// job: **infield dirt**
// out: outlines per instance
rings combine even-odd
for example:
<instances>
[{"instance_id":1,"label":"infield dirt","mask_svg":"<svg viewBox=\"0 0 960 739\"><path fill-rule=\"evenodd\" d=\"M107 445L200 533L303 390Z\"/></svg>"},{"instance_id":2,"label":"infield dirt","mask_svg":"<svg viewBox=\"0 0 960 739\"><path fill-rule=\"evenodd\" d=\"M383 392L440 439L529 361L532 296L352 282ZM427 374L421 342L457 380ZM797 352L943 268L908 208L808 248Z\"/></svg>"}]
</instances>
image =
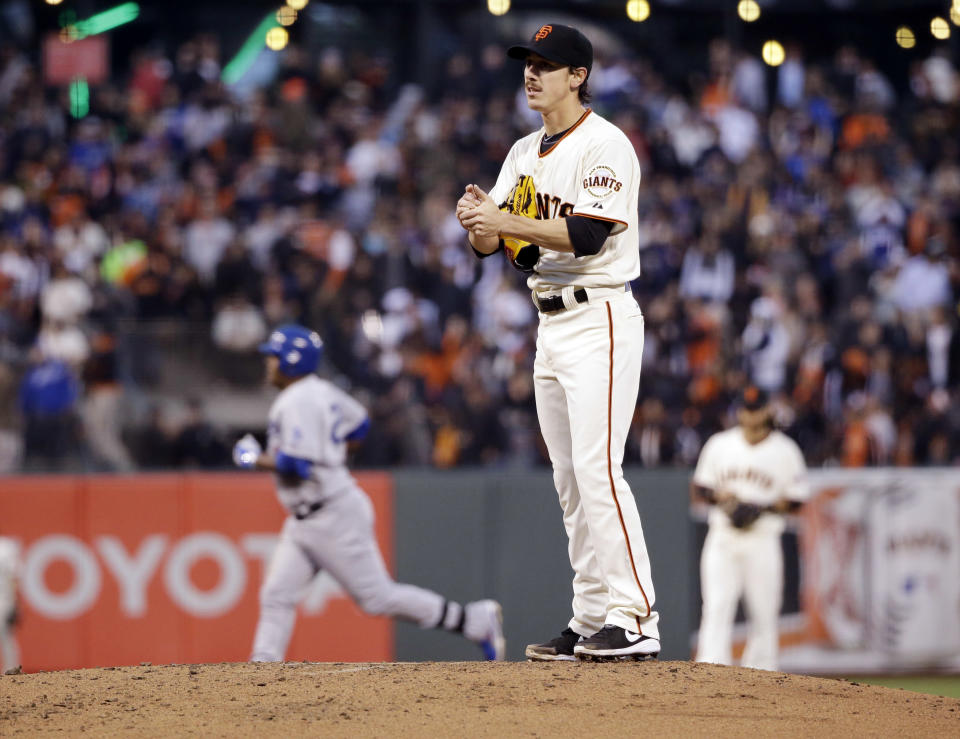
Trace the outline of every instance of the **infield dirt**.
<instances>
[{"instance_id":1,"label":"infield dirt","mask_svg":"<svg viewBox=\"0 0 960 739\"><path fill-rule=\"evenodd\" d=\"M63 734L105 736L234 736L268 737L312 735L363 737L424 736L479 736L622 737L632 735L681 736L873 736L960 736L960 700L904 691L780 673L680 662L605 664L459 663L314 663L179 665L103 668L0 677L0 736Z\"/></svg>"}]
</instances>

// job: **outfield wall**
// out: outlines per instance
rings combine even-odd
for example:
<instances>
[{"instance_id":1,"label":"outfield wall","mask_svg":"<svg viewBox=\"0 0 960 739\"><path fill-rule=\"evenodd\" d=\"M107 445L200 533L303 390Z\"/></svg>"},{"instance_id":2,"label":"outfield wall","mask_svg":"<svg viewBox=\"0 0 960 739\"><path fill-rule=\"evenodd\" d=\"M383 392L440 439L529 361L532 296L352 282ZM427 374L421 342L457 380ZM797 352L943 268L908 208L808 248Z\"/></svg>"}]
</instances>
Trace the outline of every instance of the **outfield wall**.
<instances>
[{"instance_id":1,"label":"outfield wall","mask_svg":"<svg viewBox=\"0 0 960 739\"><path fill-rule=\"evenodd\" d=\"M21 550L21 624L18 631L25 670L54 669L117 664L241 661L247 659L256 618L257 591L283 518L268 474L190 473L125 476L45 476L0 478L0 533L15 538ZM560 510L548 471L521 474L409 472L357 474L358 480L375 501L379 544L398 579L431 587L458 601L492 596L503 601L510 658L522 658L523 644L557 633L570 616L570 574ZM292 659L341 661L476 659L478 649L459 638L363 615L329 577L321 575L306 596L288 655ZM686 657L689 607L689 544L684 474L629 475L644 514L664 623L665 655Z\"/></svg>"},{"instance_id":2,"label":"outfield wall","mask_svg":"<svg viewBox=\"0 0 960 739\"><path fill-rule=\"evenodd\" d=\"M273 495L270 475L230 473L220 474L165 474L126 476L73 476L0 478L0 532L15 539L21 551L20 595L21 621L17 631L25 671L125 664L242 661L248 657L257 614L257 592L284 516ZM388 621L363 615L328 577L320 577L307 595L289 650L290 658L329 661L392 659L394 630ZM360 477L378 513L377 534L388 561L392 566L392 481L389 475L374 473Z\"/></svg>"},{"instance_id":3,"label":"outfield wall","mask_svg":"<svg viewBox=\"0 0 960 739\"><path fill-rule=\"evenodd\" d=\"M112 476L0 477L0 534L15 537L22 555L20 636L25 670L120 664L240 661L247 659L257 614L257 592L283 518L268 475L233 472ZM785 612L781 620L782 668L800 672L960 671L960 477L952 470L826 470L810 473L816 498L788 528ZM407 471L356 475L372 498L377 512L377 536L386 561L399 580L430 587L460 602L490 596L503 602L509 659L522 659L524 644L556 635L570 617L571 576L561 515L549 472L468 471ZM699 612L698 559L702 522L688 510L688 471L626 470L641 512L652 563L665 659L687 659L695 647ZM477 648L458 637L363 615L329 576L320 575L305 595L288 657L315 661L442 660L478 658Z\"/></svg>"},{"instance_id":4,"label":"outfield wall","mask_svg":"<svg viewBox=\"0 0 960 739\"><path fill-rule=\"evenodd\" d=\"M396 559L398 576L436 589L460 600L483 596L496 597L503 603L509 659L522 659L524 645L556 636L571 616L572 577L561 513L550 472L402 472L395 473ZM628 470L624 471L637 500L652 563L657 609L661 614L662 658L687 659L692 621L692 577L695 557L688 508L689 473L681 470L658 471ZM472 646L452 637L422 631L402 623L396 630L397 658L403 660L440 659L470 659L476 655Z\"/></svg>"}]
</instances>

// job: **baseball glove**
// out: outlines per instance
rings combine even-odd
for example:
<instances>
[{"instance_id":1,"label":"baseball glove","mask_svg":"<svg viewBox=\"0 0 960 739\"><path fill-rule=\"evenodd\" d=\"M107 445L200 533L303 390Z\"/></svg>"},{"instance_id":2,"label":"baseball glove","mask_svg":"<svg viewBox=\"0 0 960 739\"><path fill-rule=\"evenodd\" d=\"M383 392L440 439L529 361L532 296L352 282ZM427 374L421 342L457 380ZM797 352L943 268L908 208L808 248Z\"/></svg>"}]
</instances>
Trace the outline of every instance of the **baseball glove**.
<instances>
[{"instance_id":1,"label":"baseball glove","mask_svg":"<svg viewBox=\"0 0 960 739\"><path fill-rule=\"evenodd\" d=\"M750 527L759 517L763 513L763 508L755 504L743 502L738 502L728 514L734 527L740 529L745 529Z\"/></svg>"},{"instance_id":2,"label":"baseball glove","mask_svg":"<svg viewBox=\"0 0 960 739\"><path fill-rule=\"evenodd\" d=\"M536 219L538 214L535 189L533 178L527 175L521 175L506 202L500 209L521 216ZM540 256L540 251L538 246L527 241L505 236L502 240L504 246L504 250L513 266L524 272L532 272Z\"/></svg>"}]
</instances>

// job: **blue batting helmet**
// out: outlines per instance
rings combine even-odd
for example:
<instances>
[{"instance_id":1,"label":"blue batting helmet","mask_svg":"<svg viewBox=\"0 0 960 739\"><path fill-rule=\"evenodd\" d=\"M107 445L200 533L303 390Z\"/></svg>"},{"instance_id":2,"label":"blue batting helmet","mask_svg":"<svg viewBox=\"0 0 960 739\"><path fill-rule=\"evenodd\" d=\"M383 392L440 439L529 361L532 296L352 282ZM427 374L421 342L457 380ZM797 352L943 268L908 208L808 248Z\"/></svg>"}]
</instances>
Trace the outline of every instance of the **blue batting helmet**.
<instances>
[{"instance_id":1,"label":"blue batting helmet","mask_svg":"<svg viewBox=\"0 0 960 739\"><path fill-rule=\"evenodd\" d=\"M272 332L267 342L260 345L259 351L264 354L276 356L280 359L279 371L290 378L314 372L317 368L322 355L323 343L316 332L299 325L290 324L279 327Z\"/></svg>"}]
</instances>

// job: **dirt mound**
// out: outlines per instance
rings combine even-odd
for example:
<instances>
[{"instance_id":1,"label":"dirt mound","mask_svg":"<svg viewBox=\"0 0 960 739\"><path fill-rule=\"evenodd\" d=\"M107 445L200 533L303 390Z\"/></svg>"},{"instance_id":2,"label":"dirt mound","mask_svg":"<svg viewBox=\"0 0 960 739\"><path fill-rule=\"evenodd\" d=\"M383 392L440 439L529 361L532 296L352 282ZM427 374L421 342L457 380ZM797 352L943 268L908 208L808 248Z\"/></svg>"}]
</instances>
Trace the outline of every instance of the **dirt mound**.
<instances>
[{"instance_id":1,"label":"dirt mound","mask_svg":"<svg viewBox=\"0 0 960 739\"><path fill-rule=\"evenodd\" d=\"M552 663L321 663L180 665L104 668L0 677L0 736L69 734L275 736L311 733L348 736L444 735L453 736L622 736L639 733L675 736L856 735L956 736L960 715L959 700L825 679L683 662L610 664Z\"/></svg>"}]
</instances>

